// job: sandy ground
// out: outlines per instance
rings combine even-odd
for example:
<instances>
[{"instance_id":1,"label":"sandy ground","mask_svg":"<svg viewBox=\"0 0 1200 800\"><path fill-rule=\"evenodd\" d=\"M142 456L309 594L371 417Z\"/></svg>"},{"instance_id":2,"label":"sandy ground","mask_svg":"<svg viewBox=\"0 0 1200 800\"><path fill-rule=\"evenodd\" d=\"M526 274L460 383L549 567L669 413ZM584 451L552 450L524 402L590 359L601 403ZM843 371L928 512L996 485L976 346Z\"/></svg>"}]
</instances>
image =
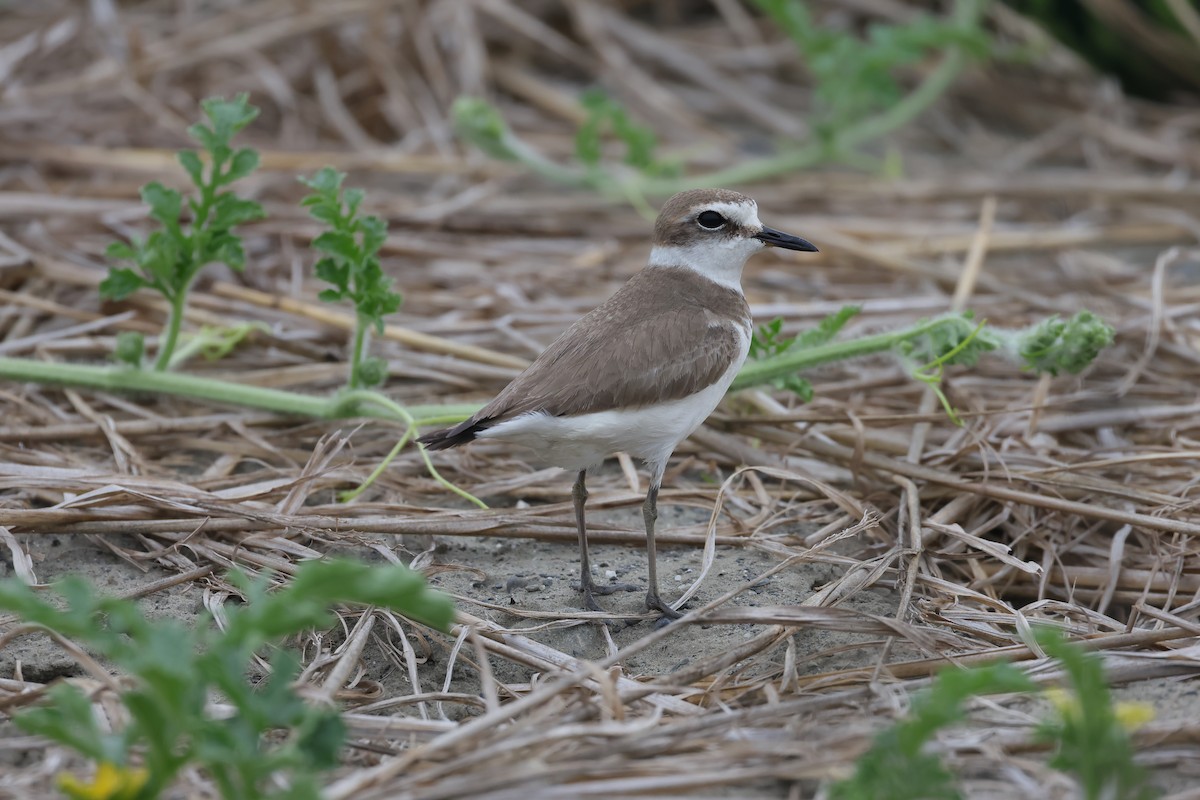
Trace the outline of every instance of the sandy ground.
<instances>
[{"instance_id":1,"label":"sandy ground","mask_svg":"<svg viewBox=\"0 0 1200 800\"><path fill-rule=\"evenodd\" d=\"M501 538L443 538L434 542L435 585L460 597L461 608L577 658L599 660L639 639L661 622L623 619L609 623L531 619L522 614L542 612L567 616L580 606L577 551L574 545ZM95 538L54 535L18 536L33 557L38 578L46 582L68 574L81 575L112 594L128 594L168 574L154 564L131 564ZM364 654L358 684L383 697L442 690L476 696L481 692L480 675L466 663L455 660L448 682L449 641L436 642L417 672L419 686L413 686L406 666L395 649L376 641ZM763 629L760 625L677 625L673 634L620 663L624 674L637 678L663 677L744 642ZM882 649L879 637L802 628L792 637L799 675L879 664ZM602 597L600 603L617 615L643 614L646 559L643 550L602 544L591 547L596 580L632 584L638 589ZM80 668L43 634L33 634L15 640L0 652L0 674L40 682L81 674ZM803 564L755 584L732 601L734 606L797 605L836 575L836 566ZM1196 680L1148 680L1116 688L1116 699L1151 702L1161 721L1193 719L1200 710L1200 684ZM750 549L718 547L713 569L689 608L708 602L734 586L749 583L777 563L775 558ZM661 547L659 558L664 598L675 599L701 568L701 551L695 547ZM192 618L203 611L200 585L190 583L153 593L139 602L149 615ZM1159 752L1154 768L1162 789L1181 791L1200 785L1200 765ZM844 607L881 616L895 616L898 597L886 588L856 592L842 601ZM705 523L709 514L700 508L663 504L660 531ZM7 724L0 731L0 765L18 769L27 759L19 731ZM522 686L540 678L526 667L494 658L489 665L499 686ZM694 796L719 797L786 797L790 789L782 784L756 784ZM750 677L783 664L785 644L738 665L737 678ZM589 519L637 530L641 523L639 507L594 511ZM478 712L470 703L428 703L429 716L456 719ZM921 657L913 646L897 641L886 654L887 662ZM386 536L381 541L403 555L430 543ZM339 628L324 637L324 647L333 648L343 639ZM343 551L371 559L380 556L358 545ZM844 546L852 550L866 543L850 541ZM410 706L391 713L416 714Z\"/></svg>"}]
</instances>

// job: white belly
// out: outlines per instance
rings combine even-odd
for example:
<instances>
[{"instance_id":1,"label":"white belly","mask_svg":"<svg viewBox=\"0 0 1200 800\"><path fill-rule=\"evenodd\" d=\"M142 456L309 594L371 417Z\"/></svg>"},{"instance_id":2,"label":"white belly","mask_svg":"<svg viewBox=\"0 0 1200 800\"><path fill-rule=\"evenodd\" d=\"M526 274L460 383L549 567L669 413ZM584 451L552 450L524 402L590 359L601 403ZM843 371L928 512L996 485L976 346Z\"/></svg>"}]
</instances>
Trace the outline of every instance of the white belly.
<instances>
[{"instance_id":1,"label":"white belly","mask_svg":"<svg viewBox=\"0 0 1200 800\"><path fill-rule=\"evenodd\" d=\"M598 464L614 452L624 452L647 463L653 469L662 467L679 443L699 427L720 402L745 360L750 338L746 336L740 355L718 381L701 391L680 399L634 409L613 410L568 417L556 417L541 413L526 414L479 432L478 438L507 441L530 448L539 460L570 470L581 470Z\"/></svg>"}]
</instances>

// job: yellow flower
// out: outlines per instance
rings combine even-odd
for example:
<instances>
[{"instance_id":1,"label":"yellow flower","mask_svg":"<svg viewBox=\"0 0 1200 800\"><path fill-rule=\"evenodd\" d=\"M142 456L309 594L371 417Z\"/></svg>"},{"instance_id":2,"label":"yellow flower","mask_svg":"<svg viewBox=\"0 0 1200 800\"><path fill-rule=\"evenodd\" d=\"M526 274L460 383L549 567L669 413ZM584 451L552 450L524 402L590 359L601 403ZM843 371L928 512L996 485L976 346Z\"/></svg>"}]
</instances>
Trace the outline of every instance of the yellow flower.
<instances>
[{"instance_id":1,"label":"yellow flower","mask_svg":"<svg viewBox=\"0 0 1200 800\"><path fill-rule=\"evenodd\" d=\"M1079 713L1079 703L1077 697L1072 693L1058 687L1051 687L1044 690L1043 695L1059 714L1063 718L1073 717Z\"/></svg>"},{"instance_id":2,"label":"yellow flower","mask_svg":"<svg viewBox=\"0 0 1200 800\"><path fill-rule=\"evenodd\" d=\"M1116 702L1114 706L1114 715L1119 724L1128 732L1133 732L1143 727L1157 716L1153 705L1143 702ZM1077 718L1080 714L1080 704L1078 698L1074 693L1058 687L1051 687L1044 690L1043 695L1064 720Z\"/></svg>"},{"instance_id":3,"label":"yellow flower","mask_svg":"<svg viewBox=\"0 0 1200 800\"><path fill-rule=\"evenodd\" d=\"M1115 715L1118 721L1127 731L1132 732L1142 728L1156 717L1156 711L1153 705L1145 702L1120 702L1116 704Z\"/></svg>"},{"instance_id":4,"label":"yellow flower","mask_svg":"<svg viewBox=\"0 0 1200 800\"><path fill-rule=\"evenodd\" d=\"M150 775L146 769L120 766L107 762L100 762L91 781L86 783L73 775L66 773L58 774L57 781L58 787L73 800L136 800Z\"/></svg>"}]
</instances>

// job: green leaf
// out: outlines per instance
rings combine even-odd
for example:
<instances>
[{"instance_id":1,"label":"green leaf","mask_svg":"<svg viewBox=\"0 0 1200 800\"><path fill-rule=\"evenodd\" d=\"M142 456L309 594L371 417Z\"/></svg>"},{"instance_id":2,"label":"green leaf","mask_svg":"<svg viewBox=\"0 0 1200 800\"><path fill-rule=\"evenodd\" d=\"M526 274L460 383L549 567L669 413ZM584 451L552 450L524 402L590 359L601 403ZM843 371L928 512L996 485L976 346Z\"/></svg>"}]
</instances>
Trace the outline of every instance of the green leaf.
<instances>
[{"instance_id":1,"label":"green leaf","mask_svg":"<svg viewBox=\"0 0 1200 800\"><path fill-rule=\"evenodd\" d=\"M304 727L294 743L304 759L321 769L330 769L338 766L340 751L345 739L345 725L340 715L332 710L316 715L316 720Z\"/></svg>"},{"instance_id":2,"label":"green leaf","mask_svg":"<svg viewBox=\"0 0 1200 800\"><path fill-rule=\"evenodd\" d=\"M111 268L108 275L99 285L99 292L102 298L115 301L124 300L139 289L149 285L146 281L132 269L126 268Z\"/></svg>"},{"instance_id":3,"label":"green leaf","mask_svg":"<svg viewBox=\"0 0 1200 800\"><path fill-rule=\"evenodd\" d=\"M98 762L116 760L110 757L111 735L102 732L96 722L91 703L81 691L71 684L60 683L47 690L47 702L45 706L15 714L13 720L16 725L27 733L42 736L65 745Z\"/></svg>"},{"instance_id":4,"label":"green leaf","mask_svg":"<svg viewBox=\"0 0 1200 800\"><path fill-rule=\"evenodd\" d=\"M1058 719L1045 722L1038 731L1038 739L1056 746L1049 765L1071 775L1079 782L1081 798L1120 798L1124 800L1148 800L1159 795L1153 786L1145 769L1134 761L1135 750L1128 733L1118 719L1101 658L1068 641L1056 630L1047 626L1040 626L1033 631L1037 642L1048 655L1058 660L1065 672L1073 694L1068 708L1059 711Z\"/></svg>"},{"instance_id":5,"label":"green leaf","mask_svg":"<svg viewBox=\"0 0 1200 800\"><path fill-rule=\"evenodd\" d=\"M245 177L258 168L260 161L258 152L249 148L244 148L234 152L227 171L221 176L220 183L226 185Z\"/></svg>"},{"instance_id":6,"label":"green leaf","mask_svg":"<svg viewBox=\"0 0 1200 800\"><path fill-rule=\"evenodd\" d=\"M251 580L236 573L229 580L243 589L245 604L228 603L224 629L205 616L189 627L175 620L148 620L133 601L101 596L83 580L70 579L57 586L63 602L43 598L16 580L0 580L0 609L16 614L24 623L40 625L77 640L127 675L116 698L125 711L114 718L127 720L121 729L109 734L98 727L91 700L72 685L52 686L39 707L17 712L13 718L22 729L68 746L97 762L124 766L135 752L150 774L140 798L156 797L186 765L205 770L223 787L241 787L238 797L260 797L269 780L285 777L292 786L310 787L300 796L315 797L316 775L337 765L345 733L337 708L306 704L294 688L300 662L292 652L276 650L270 655L271 677L252 687L245 679L252 657L267 645L333 620L330 608L351 601L386 607L445 630L454 614L448 598L430 591L419 574L402 567L375 567L355 562L317 561L299 565L293 580L276 591L268 591L268 579ZM206 712L207 701L215 694L234 707L234 714L217 719Z\"/></svg>"},{"instance_id":7,"label":"green leaf","mask_svg":"<svg viewBox=\"0 0 1200 800\"><path fill-rule=\"evenodd\" d=\"M456 132L464 140L493 158L510 161L519 159L511 142L511 133L498 110L482 99L464 96L460 96L452 105L452 115Z\"/></svg>"},{"instance_id":8,"label":"green leaf","mask_svg":"<svg viewBox=\"0 0 1200 800\"><path fill-rule=\"evenodd\" d=\"M338 292L336 299L341 299L342 294L349 291L350 264L341 263L331 258L322 258L315 264L315 272L318 278L332 284L337 288Z\"/></svg>"},{"instance_id":9,"label":"green leaf","mask_svg":"<svg viewBox=\"0 0 1200 800\"><path fill-rule=\"evenodd\" d=\"M861 313L861 306L848 305L843 307L833 314L822 319L815 328L803 332L797 335L790 347L808 348L824 345L833 339L850 320Z\"/></svg>"},{"instance_id":10,"label":"green leaf","mask_svg":"<svg viewBox=\"0 0 1200 800\"><path fill-rule=\"evenodd\" d=\"M378 217L374 216L369 216L362 219L360 223L360 229L362 233L362 254L368 257L373 256L381 249L387 238L387 222Z\"/></svg>"},{"instance_id":11,"label":"green leaf","mask_svg":"<svg viewBox=\"0 0 1200 800\"><path fill-rule=\"evenodd\" d=\"M214 204L211 222L212 229L228 229L240 224L265 218L265 211L259 203L251 200L240 198L231 192L226 192L217 196Z\"/></svg>"},{"instance_id":12,"label":"green leaf","mask_svg":"<svg viewBox=\"0 0 1200 800\"><path fill-rule=\"evenodd\" d=\"M202 110L212 125L212 129L218 142L227 145L233 135L244 128L258 116L259 110L248 102L248 93L241 93L232 100L226 100L220 97L212 97L201 101Z\"/></svg>"},{"instance_id":13,"label":"green leaf","mask_svg":"<svg viewBox=\"0 0 1200 800\"><path fill-rule=\"evenodd\" d=\"M309 213L315 220L331 227L340 227L343 223L340 203L331 203L319 197L310 196L309 200L315 197L315 201L309 205Z\"/></svg>"},{"instance_id":14,"label":"green leaf","mask_svg":"<svg viewBox=\"0 0 1200 800\"><path fill-rule=\"evenodd\" d=\"M348 263L353 264L359 261L363 256L352 234L348 232L339 230L321 232L311 243L315 249Z\"/></svg>"},{"instance_id":15,"label":"green leaf","mask_svg":"<svg viewBox=\"0 0 1200 800\"><path fill-rule=\"evenodd\" d=\"M429 589L422 574L401 565L373 566L345 559L329 559L318 562L306 562L303 573L298 572L286 590L286 602L294 602L298 598L313 598L326 601L339 600L387 608L441 630L447 630L453 619L453 603L447 596Z\"/></svg>"},{"instance_id":16,"label":"green leaf","mask_svg":"<svg viewBox=\"0 0 1200 800\"><path fill-rule=\"evenodd\" d=\"M953 365L974 366L983 354L997 349L1000 345L996 338L988 333L988 328L976 323L970 311L961 314L947 316L923 336L901 343L898 348L899 352L918 365L943 367Z\"/></svg>"},{"instance_id":17,"label":"green leaf","mask_svg":"<svg viewBox=\"0 0 1200 800\"><path fill-rule=\"evenodd\" d=\"M335 197L342 184L346 174L327 166L317 171L312 178L299 177L299 181L315 191L317 195L311 195L304 201L307 203L315 198L326 198Z\"/></svg>"},{"instance_id":18,"label":"green leaf","mask_svg":"<svg viewBox=\"0 0 1200 800\"><path fill-rule=\"evenodd\" d=\"M357 213L361 204L365 197L365 191L355 188L351 188L344 191L343 196L346 205L345 216L349 218L354 217Z\"/></svg>"},{"instance_id":19,"label":"green leaf","mask_svg":"<svg viewBox=\"0 0 1200 800\"><path fill-rule=\"evenodd\" d=\"M389 374L388 361L378 357L367 357L360 362L358 370L358 380L360 385L365 388L375 387L384 384Z\"/></svg>"},{"instance_id":20,"label":"green leaf","mask_svg":"<svg viewBox=\"0 0 1200 800\"><path fill-rule=\"evenodd\" d=\"M214 234L209 241L199 261L200 265L211 262L222 263L239 272L243 271L245 263L245 255L242 241L239 237L225 231Z\"/></svg>"},{"instance_id":21,"label":"green leaf","mask_svg":"<svg viewBox=\"0 0 1200 800\"><path fill-rule=\"evenodd\" d=\"M602 134L608 127L626 147L625 162L645 174L662 174L672 170L656 160L654 153L657 145L657 138L651 129L635 124L624 109L600 90L588 90L581 98L581 103L588 112L588 116L578 129L575 139L576 156L587 166L593 168L598 166L602 158Z\"/></svg>"},{"instance_id":22,"label":"green leaf","mask_svg":"<svg viewBox=\"0 0 1200 800\"><path fill-rule=\"evenodd\" d=\"M753 0L771 21L791 38L813 79L813 108L809 111L814 129L833 151L837 150L840 133L872 114L895 105L903 94L898 78L900 70L955 47L977 58L988 56L990 49L988 32L980 25L964 26L953 20L940 20L925 14L914 15L897 24L874 23L868 26L864 38L854 34L853 28L837 29L820 25L813 20L805 3L794 0Z\"/></svg>"},{"instance_id":23,"label":"green leaf","mask_svg":"<svg viewBox=\"0 0 1200 800\"><path fill-rule=\"evenodd\" d=\"M176 190L167 188L157 182L153 182L144 186L141 191L142 200L150 207L150 215L171 230L177 230L182 212L183 202L181 193Z\"/></svg>"},{"instance_id":24,"label":"green leaf","mask_svg":"<svg viewBox=\"0 0 1200 800\"><path fill-rule=\"evenodd\" d=\"M804 403L808 403L812 401L814 396L814 390L812 384L806 379L802 378L797 375L791 375L777 379L774 385L778 388L791 392L799 398Z\"/></svg>"},{"instance_id":25,"label":"green leaf","mask_svg":"<svg viewBox=\"0 0 1200 800\"><path fill-rule=\"evenodd\" d=\"M779 318L759 326L752 338L749 353L752 359L760 361L779 356L788 352L820 347L830 342L853 317L860 313L862 307L849 305L821 320L815 328L803 331L791 338L781 337L783 319ZM770 382L774 387L792 392L804 402L812 402L813 390L811 383L795 374L774 378Z\"/></svg>"},{"instance_id":26,"label":"green leaf","mask_svg":"<svg viewBox=\"0 0 1200 800\"><path fill-rule=\"evenodd\" d=\"M105 256L111 260L123 260L136 261L137 257L137 248L126 243L117 241L110 244L106 249Z\"/></svg>"},{"instance_id":27,"label":"green leaf","mask_svg":"<svg viewBox=\"0 0 1200 800\"><path fill-rule=\"evenodd\" d=\"M199 143L203 148L211 154L221 146L221 141L213 130L202 123L195 123L187 129L188 135Z\"/></svg>"},{"instance_id":28,"label":"green leaf","mask_svg":"<svg viewBox=\"0 0 1200 800\"><path fill-rule=\"evenodd\" d=\"M1114 329L1092 313L1084 310L1065 322L1054 315L1017 336L1018 355L1028 369L1057 375L1060 369L1072 374L1080 372L1095 360L1101 351L1111 345L1115 334Z\"/></svg>"},{"instance_id":29,"label":"green leaf","mask_svg":"<svg viewBox=\"0 0 1200 800\"><path fill-rule=\"evenodd\" d=\"M178 161L188 174L195 186L200 187L204 186L203 173L203 165L199 156L195 151L189 150L182 150L177 153Z\"/></svg>"},{"instance_id":30,"label":"green leaf","mask_svg":"<svg viewBox=\"0 0 1200 800\"><path fill-rule=\"evenodd\" d=\"M355 343L362 344L367 326L381 332L385 329L384 316L398 310L403 297L390 289L392 282L383 272L376 255L387 240L387 222L378 216L360 216L359 211L365 195L360 189L343 189L344 174L327 167L318 171L313 177L299 179L313 191L302 201L312 216L329 227L313 239L312 248L325 255L317 261L314 268L316 276L334 286L319 292L321 301L332 302L348 299L354 303L358 328L355 333ZM386 375L386 365L379 361L364 358L364 347L356 346L353 350L349 384L353 388L379 384Z\"/></svg>"},{"instance_id":31,"label":"green leaf","mask_svg":"<svg viewBox=\"0 0 1200 800\"><path fill-rule=\"evenodd\" d=\"M972 696L996 693L1028 692L1036 688L1032 681L1011 664L998 663L967 669L953 667L940 672L931 687L914 699L909 717L885 730L876 737L870 749L857 761L854 775L831 786L830 796L839 800L934 800L951 800L961 797L953 777L936 756L921 751L937 732L963 718L963 703Z\"/></svg>"},{"instance_id":32,"label":"green leaf","mask_svg":"<svg viewBox=\"0 0 1200 800\"><path fill-rule=\"evenodd\" d=\"M576 157L587 166L593 167L599 164L602 154L602 146L601 133L608 106L608 98L601 92L590 90L581 97L581 103L589 112L587 117L577 130L575 137L575 149Z\"/></svg>"},{"instance_id":33,"label":"green leaf","mask_svg":"<svg viewBox=\"0 0 1200 800\"><path fill-rule=\"evenodd\" d=\"M154 285L166 294L180 289L187 281L193 263L189 253L182 252L180 237L169 232L160 230L151 232L138 254L138 265L149 279L146 285Z\"/></svg>"},{"instance_id":34,"label":"green leaf","mask_svg":"<svg viewBox=\"0 0 1200 800\"><path fill-rule=\"evenodd\" d=\"M117 334L115 347L113 355L114 360L135 367L141 367L144 351L144 336L141 332L123 331Z\"/></svg>"}]
</instances>

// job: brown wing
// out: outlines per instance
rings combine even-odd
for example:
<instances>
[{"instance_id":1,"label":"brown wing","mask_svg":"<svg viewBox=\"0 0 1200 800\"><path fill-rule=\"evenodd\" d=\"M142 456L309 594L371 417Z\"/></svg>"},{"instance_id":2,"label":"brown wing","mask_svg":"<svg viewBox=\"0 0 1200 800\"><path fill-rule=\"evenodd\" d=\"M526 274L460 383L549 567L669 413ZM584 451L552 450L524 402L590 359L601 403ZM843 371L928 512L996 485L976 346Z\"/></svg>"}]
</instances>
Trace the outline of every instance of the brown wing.
<instances>
[{"instance_id":1,"label":"brown wing","mask_svg":"<svg viewBox=\"0 0 1200 800\"><path fill-rule=\"evenodd\" d=\"M683 398L715 382L739 354L743 339L740 330L750 313L742 295L706 281L700 282L680 268L653 268L639 273L610 299L571 327L475 417L477 423L489 424L535 410L558 416L570 416L627 407L637 407Z\"/></svg>"},{"instance_id":2,"label":"brown wing","mask_svg":"<svg viewBox=\"0 0 1200 800\"><path fill-rule=\"evenodd\" d=\"M741 294L697 277L686 268L654 267L638 273L610 299L578 321L543 352L538 359L477 414L461 424L423 436L420 441L432 450L458 446L474 439L481 430L524 413L541 412L557 416L570 416L605 411L620 407L637 407L678 399L694 394L717 380L740 353L744 328L749 324L750 310Z\"/></svg>"}]
</instances>

